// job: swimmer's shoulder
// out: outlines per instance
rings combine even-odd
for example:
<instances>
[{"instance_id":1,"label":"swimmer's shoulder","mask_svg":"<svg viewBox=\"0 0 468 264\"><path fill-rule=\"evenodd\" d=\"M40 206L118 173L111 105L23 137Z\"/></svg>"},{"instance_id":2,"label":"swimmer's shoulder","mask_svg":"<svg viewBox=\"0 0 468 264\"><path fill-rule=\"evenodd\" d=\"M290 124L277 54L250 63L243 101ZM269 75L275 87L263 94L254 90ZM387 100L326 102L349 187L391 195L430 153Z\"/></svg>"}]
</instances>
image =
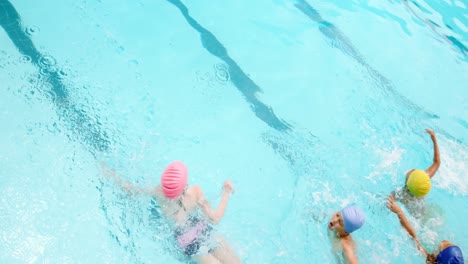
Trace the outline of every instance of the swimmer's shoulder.
<instances>
[{"instance_id":1,"label":"swimmer's shoulder","mask_svg":"<svg viewBox=\"0 0 468 264\"><path fill-rule=\"evenodd\" d=\"M351 235L346 235L348 236L342 237L339 239L342 246L345 247L345 246L348 247L350 246L354 248L355 244L355 243Z\"/></svg>"},{"instance_id":2,"label":"swimmer's shoulder","mask_svg":"<svg viewBox=\"0 0 468 264\"><path fill-rule=\"evenodd\" d=\"M201 199L203 196L203 192L201 188L197 185L190 185L187 189L186 194L191 197L195 198L197 200Z\"/></svg>"},{"instance_id":3,"label":"swimmer's shoulder","mask_svg":"<svg viewBox=\"0 0 468 264\"><path fill-rule=\"evenodd\" d=\"M157 195L163 195L163 191L161 186L160 185L156 185L158 186L154 187L154 194Z\"/></svg>"},{"instance_id":4,"label":"swimmer's shoulder","mask_svg":"<svg viewBox=\"0 0 468 264\"><path fill-rule=\"evenodd\" d=\"M162 200L163 197L164 199L164 194L162 189L160 185L159 185L155 187L154 188L151 192L152 196L158 201Z\"/></svg>"},{"instance_id":5,"label":"swimmer's shoulder","mask_svg":"<svg viewBox=\"0 0 468 264\"><path fill-rule=\"evenodd\" d=\"M336 233L333 231L327 228L327 235L332 247L332 252L337 253L342 252L341 239L342 238L337 237Z\"/></svg>"},{"instance_id":6,"label":"swimmer's shoulder","mask_svg":"<svg viewBox=\"0 0 468 264\"><path fill-rule=\"evenodd\" d=\"M342 247L344 256L347 260L348 263L359 263L357 258L356 255L356 246L354 241L350 235L347 236L340 239L340 243Z\"/></svg>"}]
</instances>

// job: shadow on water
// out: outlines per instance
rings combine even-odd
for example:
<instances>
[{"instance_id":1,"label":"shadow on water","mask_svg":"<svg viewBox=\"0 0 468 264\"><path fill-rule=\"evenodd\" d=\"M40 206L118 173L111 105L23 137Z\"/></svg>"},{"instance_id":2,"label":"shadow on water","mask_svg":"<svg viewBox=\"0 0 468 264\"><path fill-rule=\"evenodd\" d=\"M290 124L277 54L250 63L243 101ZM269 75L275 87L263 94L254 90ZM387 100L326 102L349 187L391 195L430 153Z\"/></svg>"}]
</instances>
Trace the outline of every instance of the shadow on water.
<instances>
[{"instance_id":1,"label":"shadow on water","mask_svg":"<svg viewBox=\"0 0 468 264\"><path fill-rule=\"evenodd\" d=\"M451 3L447 1L427 1L424 3L433 9L429 10L421 5L415 0L402 0L391 4L402 5L414 16L415 21L421 22L421 25L427 25L439 38L447 43L462 56L458 58L463 61L468 62L468 49L463 43L463 41L466 37L463 26L456 25L453 27L454 20L458 20L462 24L466 25L468 21L468 17L464 16L465 10L465 6L456 6L453 2ZM357 7L365 9L385 19L390 19L399 24L401 28L407 35L411 36L408 24L403 18L389 11L388 9L375 7L372 3L360 2L359 3L351 2L336 1L330 3L335 5L341 9L345 9L356 12ZM441 25L424 16L429 16L436 17L441 20ZM438 29L447 32L451 32L451 34L447 34L438 32ZM457 34L461 36L459 38L455 37ZM414 9L410 6L414 6Z\"/></svg>"},{"instance_id":2,"label":"shadow on water","mask_svg":"<svg viewBox=\"0 0 468 264\"><path fill-rule=\"evenodd\" d=\"M225 62L228 66L228 72L231 77L231 81L242 94L256 116L273 129L280 131L287 131L291 129L291 125L290 125L276 116L271 108L262 102L257 98L256 93L261 91L260 87L251 80L233 59L228 54L227 50L223 45L212 33L202 26L192 17L191 17L187 8L180 0L166 0L179 9L189 25L200 34L200 38L203 46L208 52Z\"/></svg>"},{"instance_id":3,"label":"shadow on water","mask_svg":"<svg viewBox=\"0 0 468 264\"><path fill-rule=\"evenodd\" d=\"M428 123L429 126L436 126L433 122L429 124L429 120L435 121L441 119L441 117L435 114L428 112L424 109L397 92L392 82L367 63L364 58L357 49L353 46L351 42L335 25L321 17L317 10L315 9L304 0L296 0L295 7L297 8L314 22L317 23L320 31L326 38L330 45L353 59L365 69L368 73L375 86L380 88L383 93L391 98L396 102L405 105L407 109L411 109L415 117L424 123ZM468 58L468 50L459 40L452 36L442 35L440 37L460 50L465 55L465 59ZM437 33L435 29L438 25L430 20L424 19L418 16L415 11L410 8L407 1L403 1L404 5L420 20L429 26L433 31ZM449 138L458 142L464 142L454 136L442 127L438 126L435 129L440 133ZM375 10L371 9L370 10L375 12Z\"/></svg>"},{"instance_id":4,"label":"shadow on water","mask_svg":"<svg viewBox=\"0 0 468 264\"><path fill-rule=\"evenodd\" d=\"M409 4L407 0L401 1L405 6L418 20L422 22L430 28L439 38L443 40L451 46L456 50L461 53L462 57L465 62L468 62L468 48L458 39L455 36L437 32L439 31L437 30L442 27L438 24L430 19L426 18L418 14ZM424 14L431 14L431 12L420 5L415 1L410 1ZM450 30L453 34L453 29L450 25L444 25ZM444 18L442 14L440 15Z\"/></svg>"},{"instance_id":5,"label":"shadow on water","mask_svg":"<svg viewBox=\"0 0 468 264\"><path fill-rule=\"evenodd\" d=\"M98 160L99 155L109 153L111 144L106 132L101 129L101 123L92 118L82 109L78 108L74 102L70 100L70 93L57 70L48 63L43 63L49 60L54 60L52 56L45 55L38 51L30 37L23 29L20 15L8 0L0 0L0 24L20 53L26 57L30 63L34 65L42 75L44 82L49 84L50 90L45 91L47 96L54 104L57 114L73 136L68 138L78 140ZM232 83L238 88L258 118L277 131L285 132L290 130L291 126L276 116L270 107L266 105L257 98L256 94L260 89L244 72L228 54L225 48L216 38L213 34L201 26L188 14L188 10L178 1L169 1L179 8L189 24L200 33L203 46L212 54L222 60L228 65ZM134 241L122 242L130 235L127 227L119 225L109 211L109 207L113 202L106 199L103 193L103 185L97 187L101 197L101 208L111 228L110 235L118 245L126 249L134 259L138 259ZM156 226L162 221L157 210L150 210ZM121 218L125 216L125 212L122 212ZM175 257L180 259L181 255Z\"/></svg>"},{"instance_id":6,"label":"shadow on water","mask_svg":"<svg viewBox=\"0 0 468 264\"><path fill-rule=\"evenodd\" d=\"M170 3L177 7L191 27L195 30L199 32L202 44L205 49L213 55L222 60L228 65L229 73L232 82L241 93L249 104L252 110L256 115L260 119L275 130L265 132L262 136L263 141L271 147L276 154L286 161L294 176L293 181L293 189L297 189L300 177L311 173L311 164L313 149L320 144L319 139L308 131L302 133L293 128L293 126L278 118L273 112L273 110L258 99L255 94L261 90L242 70L232 58L228 54L226 49L212 33L203 27L193 18L189 14L187 7L180 0L166 0ZM289 209L284 211L284 222L294 204L295 196L294 192Z\"/></svg>"},{"instance_id":7,"label":"shadow on water","mask_svg":"<svg viewBox=\"0 0 468 264\"><path fill-rule=\"evenodd\" d=\"M258 118L275 130L264 134L263 137L264 141L272 147L273 151L283 158L290 166L296 176L304 173L297 168L305 168L309 157L308 153L318 141L314 135L308 132L301 134L297 131L294 131L292 126L279 118L273 112L273 110L258 99L255 94L261 91L260 87L251 80L228 54L227 50L219 40L209 31L200 25L194 18L190 16L188 8L179 0L166 0L178 8L190 26L200 34L201 41L204 48L213 55L225 62L228 66L232 82L243 95Z\"/></svg>"},{"instance_id":8,"label":"shadow on water","mask_svg":"<svg viewBox=\"0 0 468 264\"><path fill-rule=\"evenodd\" d=\"M70 100L70 94L61 77L58 71L50 65L47 61L55 60L51 56L42 54L39 52L30 38L22 28L22 24L20 16L12 4L6 0L0 0L0 24L20 53L30 59L28 59L37 69L41 73L43 81L47 83L50 90L46 91L46 95L54 104L58 116L67 128L69 132L68 136L71 141L76 140L80 143L98 160L101 155L106 154L110 152L111 142L105 131L101 128L102 124L94 117L89 116L87 112L77 106L74 102ZM111 202L106 203L103 197L102 186L96 186L101 196L101 208L110 226L114 226L114 221L111 220L107 208ZM125 246L126 250L131 254L133 258L138 259L138 257L135 253L135 246L131 240L130 245ZM118 235L109 230L111 237L115 240L118 245L123 246ZM126 233L125 228L121 232Z\"/></svg>"},{"instance_id":9,"label":"shadow on water","mask_svg":"<svg viewBox=\"0 0 468 264\"><path fill-rule=\"evenodd\" d=\"M316 137L309 133L292 133L292 126L276 116L271 108L259 100L256 94L261 91L260 87L252 81L229 55L226 49L212 33L203 27L194 19L190 16L187 7L178 0L166 0L178 8L191 27L199 33L203 47L210 53L226 63L232 82L241 93L257 117L274 130L273 132L264 134L263 139L286 161L294 171L296 185L299 176L309 173L311 169L309 164L313 158L312 150L320 143ZM31 62L42 74L50 86L47 96L54 102L58 116L85 147L96 157L100 153L109 153L111 142L105 131L101 127L101 123L92 118L83 110L78 108L74 102L70 101L70 95L59 73L42 61L46 60L45 56L38 51L30 38L22 29L20 16L8 0L0 0L0 23L20 53L31 58ZM391 82L366 63L361 54L353 47L348 39L332 24L322 19L316 10L306 4L296 4L298 8L313 20L318 23L320 31L331 41L332 45L355 60L361 65L366 68L377 85L387 93L396 96L412 108L418 111L423 111L407 99L395 92ZM125 247L137 259L136 246L132 240L127 247L119 238L119 234L130 236L130 231L123 225L118 232L109 232L119 246ZM114 204L103 196L102 187L97 187L101 195L101 208L110 225L115 225L115 218L110 216L107 207ZM155 226L162 222L156 206L152 201L151 212ZM436 116L425 113L432 118Z\"/></svg>"},{"instance_id":10,"label":"shadow on water","mask_svg":"<svg viewBox=\"0 0 468 264\"><path fill-rule=\"evenodd\" d=\"M23 30L20 16L12 4L7 0L0 0L0 24L7 34L15 46L21 54L30 58L30 62L34 65L43 76L44 81L49 84L50 90L46 92L49 99L53 101L57 114L71 133L95 156L100 152L107 152L110 147L110 142L106 132L101 129L102 124L89 116L84 110L76 106L76 104L69 99L69 92L65 86L59 72L48 64L43 62L50 60L51 58L39 52L30 38L27 33Z\"/></svg>"},{"instance_id":11,"label":"shadow on water","mask_svg":"<svg viewBox=\"0 0 468 264\"><path fill-rule=\"evenodd\" d=\"M296 0L295 7L297 8L314 22L317 23L320 31L326 38L331 46L338 49L346 55L352 58L366 70L376 86L382 90L384 94L391 96L394 100L404 105L408 108L413 110L414 112L422 115L426 118L439 118L437 115L429 113L396 91L392 82L381 74L365 61L365 58L360 53L352 44L350 40L334 25L330 22L323 19L316 9L315 9L304 0Z\"/></svg>"},{"instance_id":12,"label":"shadow on water","mask_svg":"<svg viewBox=\"0 0 468 264\"><path fill-rule=\"evenodd\" d=\"M262 121L275 130L267 133L263 137L266 143L270 145L277 154L287 161L296 176L301 175L305 172L298 168L307 169L310 158L309 154L319 141L314 135L308 132L303 133L293 130L293 127L276 116L272 109L256 98L256 93L261 91L260 87L253 82L242 70L234 60L229 56L227 51L223 44L209 31L197 22L194 18L190 16L188 8L179 0L166 0L176 7L177 7L189 25L200 34L201 44L208 52L225 62L228 66L229 73L232 82L243 95L253 111ZM305 1L300 0L294 5L311 19L319 24L319 29L327 38L332 46L338 49L348 56L352 58L365 68L373 81L386 95L390 95L395 100L409 108L420 117L425 118L439 118L438 116L427 112L397 92L390 81L367 63L364 58L343 33L331 23L323 19L318 12ZM286 134L280 132L287 132Z\"/></svg>"}]
</instances>

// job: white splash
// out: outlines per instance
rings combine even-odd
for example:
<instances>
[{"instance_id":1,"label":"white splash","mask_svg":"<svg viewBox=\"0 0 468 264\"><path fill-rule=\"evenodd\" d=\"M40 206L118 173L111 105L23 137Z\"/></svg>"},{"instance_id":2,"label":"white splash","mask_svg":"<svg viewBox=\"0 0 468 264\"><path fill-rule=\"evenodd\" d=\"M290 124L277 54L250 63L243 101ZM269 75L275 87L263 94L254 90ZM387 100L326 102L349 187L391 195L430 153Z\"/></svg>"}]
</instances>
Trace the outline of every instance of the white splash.
<instances>
[{"instance_id":1,"label":"white splash","mask_svg":"<svg viewBox=\"0 0 468 264\"><path fill-rule=\"evenodd\" d=\"M380 163L372 167L376 168L365 178L375 183L379 176L388 175L388 174L392 175L394 181L396 180L396 176L398 173L398 166L405 151L402 149L398 148L398 146L394 146L393 149L376 149L375 154L379 157Z\"/></svg>"},{"instance_id":2,"label":"white splash","mask_svg":"<svg viewBox=\"0 0 468 264\"><path fill-rule=\"evenodd\" d=\"M462 8L466 9L466 7L464 3L458 0L454 0L456 1L454 2L456 6L458 6Z\"/></svg>"},{"instance_id":3,"label":"white splash","mask_svg":"<svg viewBox=\"0 0 468 264\"><path fill-rule=\"evenodd\" d=\"M440 137L439 145L441 160L441 166L432 181L437 188L440 188L454 195L468 195L468 147L454 141Z\"/></svg>"}]
</instances>

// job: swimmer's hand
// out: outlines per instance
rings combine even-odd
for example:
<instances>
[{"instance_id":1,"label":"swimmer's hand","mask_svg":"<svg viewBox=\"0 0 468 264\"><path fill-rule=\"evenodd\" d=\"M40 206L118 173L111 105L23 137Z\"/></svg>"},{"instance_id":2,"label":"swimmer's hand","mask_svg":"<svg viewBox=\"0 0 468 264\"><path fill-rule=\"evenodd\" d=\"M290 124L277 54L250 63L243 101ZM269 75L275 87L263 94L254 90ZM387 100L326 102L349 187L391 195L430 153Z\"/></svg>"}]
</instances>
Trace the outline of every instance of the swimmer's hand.
<instances>
[{"instance_id":1,"label":"swimmer's hand","mask_svg":"<svg viewBox=\"0 0 468 264\"><path fill-rule=\"evenodd\" d=\"M402 209L401 208L397 203L392 195L390 195L387 199L387 208L388 208L394 213L398 215L402 213Z\"/></svg>"},{"instance_id":2,"label":"swimmer's hand","mask_svg":"<svg viewBox=\"0 0 468 264\"><path fill-rule=\"evenodd\" d=\"M432 140L435 140L436 138L435 132L433 130L429 129L425 129L425 130L430 136Z\"/></svg>"},{"instance_id":3,"label":"swimmer's hand","mask_svg":"<svg viewBox=\"0 0 468 264\"><path fill-rule=\"evenodd\" d=\"M235 191L235 189L234 189L231 181L230 180L226 180L224 183L223 187L223 191L229 194L233 194Z\"/></svg>"},{"instance_id":4,"label":"swimmer's hand","mask_svg":"<svg viewBox=\"0 0 468 264\"><path fill-rule=\"evenodd\" d=\"M434 254L426 254L426 263L431 264L436 263L436 255Z\"/></svg>"}]
</instances>

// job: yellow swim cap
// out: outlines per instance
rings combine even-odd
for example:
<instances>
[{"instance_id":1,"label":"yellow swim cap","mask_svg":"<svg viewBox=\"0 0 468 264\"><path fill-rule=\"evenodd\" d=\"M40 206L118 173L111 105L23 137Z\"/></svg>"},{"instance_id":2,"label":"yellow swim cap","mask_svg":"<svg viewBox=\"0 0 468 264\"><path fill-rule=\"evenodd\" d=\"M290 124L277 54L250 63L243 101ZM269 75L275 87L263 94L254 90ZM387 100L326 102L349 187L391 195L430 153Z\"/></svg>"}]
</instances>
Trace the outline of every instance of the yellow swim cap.
<instances>
[{"instance_id":1,"label":"yellow swim cap","mask_svg":"<svg viewBox=\"0 0 468 264\"><path fill-rule=\"evenodd\" d=\"M414 170L409 176L406 185L408 189L414 196L419 197L425 196L430 191L431 187L431 182L430 178L426 172L422 170Z\"/></svg>"}]
</instances>

